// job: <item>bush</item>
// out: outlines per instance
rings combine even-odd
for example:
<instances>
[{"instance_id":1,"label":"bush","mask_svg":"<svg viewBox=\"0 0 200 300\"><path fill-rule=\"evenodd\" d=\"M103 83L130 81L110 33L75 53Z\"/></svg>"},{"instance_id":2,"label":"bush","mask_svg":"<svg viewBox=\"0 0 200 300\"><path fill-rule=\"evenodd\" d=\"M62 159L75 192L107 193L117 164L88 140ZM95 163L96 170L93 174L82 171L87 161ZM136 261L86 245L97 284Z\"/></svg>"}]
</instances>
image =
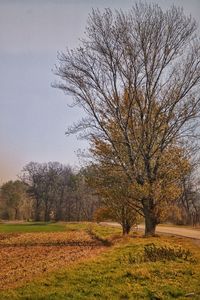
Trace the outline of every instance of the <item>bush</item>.
<instances>
[{"instance_id":1,"label":"bush","mask_svg":"<svg viewBox=\"0 0 200 300\"><path fill-rule=\"evenodd\" d=\"M174 260L179 259L187 261L191 261L192 259L192 253L188 250L187 250L180 248L174 248L165 246L159 247L158 247L153 243L152 243L144 246L144 261L150 261L155 262L155 261Z\"/></svg>"},{"instance_id":2,"label":"bush","mask_svg":"<svg viewBox=\"0 0 200 300\"><path fill-rule=\"evenodd\" d=\"M104 221L112 220L114 219L111 209L106 207L101 207L97 209L96 210L94 213L93 217L94 221L96 221L98 223Z\"/></svg>"}]
</instances>

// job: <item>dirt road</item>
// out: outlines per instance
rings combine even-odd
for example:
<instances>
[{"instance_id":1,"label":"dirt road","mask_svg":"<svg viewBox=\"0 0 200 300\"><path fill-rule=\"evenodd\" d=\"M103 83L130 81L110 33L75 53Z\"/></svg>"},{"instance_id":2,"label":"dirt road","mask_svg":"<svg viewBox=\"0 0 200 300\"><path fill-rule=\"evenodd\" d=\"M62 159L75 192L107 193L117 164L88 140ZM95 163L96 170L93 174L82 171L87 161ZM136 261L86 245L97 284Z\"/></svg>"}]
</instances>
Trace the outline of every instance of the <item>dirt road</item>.
<instances>
[{"instance_id":1,"label":"dirt road","mask_svg":"<svg viewBox=\"0 0 200 300\"><path fill-rule=\"evenodd\" d=\"M183 228L178 227L164 226L160 226L158 225L156 229L156 232L159 233L167 233L175 235L183 236L185 237L199 239L200 241L200 230L195 229ZM144 230L144 225L139 225L139 229Z\"/></svg>"},{"instance_id":2,"label":"dirt road","mask_svg":"<svg viewBox=\"0 0 200 300\"><path fill-rule=\"evenodd\" d=\"M158 225L156 229L156 233L164 233L181 236L190 238L199 239L200 241L200 230L187 228L184 228L172 226L160 226ZM102 224L113 226L122 226L119 224L114 222L110 223L102 222ZM139 224L138 229L144 231L144 225L140 225Z\"/></svg>"}]
</instances>

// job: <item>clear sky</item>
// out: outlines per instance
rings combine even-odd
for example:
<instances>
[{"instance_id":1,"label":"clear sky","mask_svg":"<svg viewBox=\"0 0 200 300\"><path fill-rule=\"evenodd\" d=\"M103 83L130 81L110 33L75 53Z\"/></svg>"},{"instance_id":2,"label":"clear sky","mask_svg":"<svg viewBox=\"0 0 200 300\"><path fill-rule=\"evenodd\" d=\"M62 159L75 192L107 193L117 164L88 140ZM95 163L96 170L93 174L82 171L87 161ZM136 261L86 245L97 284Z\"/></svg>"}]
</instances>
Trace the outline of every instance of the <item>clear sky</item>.
<instances>
[{"instance_id":1,"label":"clear sky","mask_svg":"<svg viewBox=\"0 0 200 300\"><path fill-rule=\"evenodd\" d=\"M79 149L87 148L87 142L77 140L75 136L65 137L65 131L68 126L79 119L82 113L79 109L70 109L67 105L71 99L59 90L51 88L51 84L56 78L52 71L57 61L57 50L64 51L66 47L73 48L79 45L79 39L83 34L87 18L92 8L103 8L107 7L127 10L134 4L134 0L51 0L0 0L0 184L10 179L15 179L25 164L31 161L44 162L57 161L74 166L79 166L79 161L75 152ZM183 7L186 14L192 14L200 24L200 0L157 0L156 2L163 8L169 7L173 4Z\"/></svg>"}]
</instances>

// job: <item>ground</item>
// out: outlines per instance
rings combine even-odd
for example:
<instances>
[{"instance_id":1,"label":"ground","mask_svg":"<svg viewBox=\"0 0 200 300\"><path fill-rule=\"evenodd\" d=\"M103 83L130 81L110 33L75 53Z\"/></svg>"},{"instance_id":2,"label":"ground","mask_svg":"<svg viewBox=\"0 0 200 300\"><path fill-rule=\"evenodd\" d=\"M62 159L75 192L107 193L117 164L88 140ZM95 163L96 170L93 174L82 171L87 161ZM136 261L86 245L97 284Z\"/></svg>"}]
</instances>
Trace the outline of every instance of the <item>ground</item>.
<instances>
[{"instance_id":1,"label":"ground","mask_svg":"<svg viewBox=\"0 0 200 300\"><path fill-rule=\"evenodd\" d=\"M179 237L162 236L151 238L144 238L138 233L131 233L130 237L121 238L120 228L104 226L86 223L31 224L18 224L18 231L16 225L0 225L0 299L12 300L25 299L34 300L91 299L161 299L200 299L200 251L198 241ZM146 256L144 251L145 247L152 247L152 243L154 248L158 250L158 256L152 259ZM175 257L168 255L169 250L179 254Z\"/></svg>"}]
</instances>

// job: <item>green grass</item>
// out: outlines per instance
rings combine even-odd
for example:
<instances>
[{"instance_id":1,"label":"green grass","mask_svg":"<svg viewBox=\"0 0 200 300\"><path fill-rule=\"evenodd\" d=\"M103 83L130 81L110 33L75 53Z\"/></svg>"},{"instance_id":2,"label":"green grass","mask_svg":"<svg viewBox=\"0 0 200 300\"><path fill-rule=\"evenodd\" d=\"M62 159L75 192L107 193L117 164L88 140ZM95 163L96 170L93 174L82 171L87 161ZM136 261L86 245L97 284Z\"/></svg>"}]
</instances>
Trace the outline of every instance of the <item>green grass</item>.
<instances>
[{"instance_id":1,"label":"green grass","mask_svg":"<svg viewBox=\"0 0 200 300\"><path fill-rule=\"evenodd\" d=\"M17 289L0 292L0 300L59 300L65 299L84 300L102 299L113 300L137 299L140 300L145 299L154 300L158 299L162 300L175 299L188 299L185 295L189 293L194 293L192 299L200 299L200 255L199 247L194 245L190 241L179 238L160 237L147 239L146 238L126 238L114 246L107 249L104 253L87 261L78 264L50 275L42 280L41 279ZM159 247L164 245L172 247L181 247L184 249L189 249L193 254L197 262L182 261L182 260L133 263L129 260L130 254L137 257L143 254L144 245L152 242ZM102 237L109 236L111 230L116 233L114 228L99 227L95 225L93 229Z\"/></svg>"},{"instance_id":2,"label":"green grass","mask_svg":"<svg viewBox=\"0 0 200 300\"><path fill-rule=\"evenodd\" d=\"M70 231L91 230L98 236L103 238L107 238L113 234L119 234L121 233L121 229L117 227L105 226L101 226L94 223L84 222L71 222L67 223L63 222L54 223L46 222L27 222L23 223L4 223L0 224L0 233L16 233L37 232L49 232Z\"/></svg>"},{"instance_id":3,"label":"green grass","mask_svg":"<svg viewBox=\"0 0 200 300\"><path fill-rule=\"evenodd\" d=\"M36 222L31 222L29 223L24 223L0 224L0 233L16 233L35 232L52 232L65 231L66 229L66 225L62 223L54 223Z\"/></svg>"}]
</instances>

